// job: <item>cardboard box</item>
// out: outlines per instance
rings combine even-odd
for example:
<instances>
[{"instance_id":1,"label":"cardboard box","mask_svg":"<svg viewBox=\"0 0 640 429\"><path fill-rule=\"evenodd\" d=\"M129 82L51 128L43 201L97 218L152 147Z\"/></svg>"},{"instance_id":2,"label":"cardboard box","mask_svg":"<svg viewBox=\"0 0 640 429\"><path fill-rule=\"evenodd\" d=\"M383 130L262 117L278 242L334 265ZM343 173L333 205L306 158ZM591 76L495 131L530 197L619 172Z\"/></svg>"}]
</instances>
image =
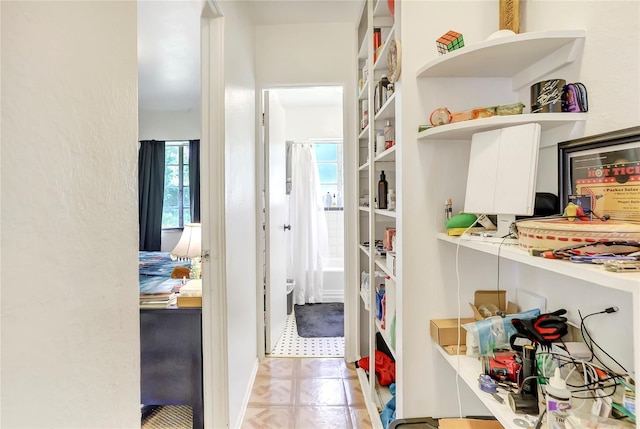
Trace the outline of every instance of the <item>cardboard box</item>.
<instances>
[{"instance_id":1,"label":"cardboard box","mask_svg":"<svg viewBox=\"0 0 640 429\"><path fill-rule=\"evenodd\" d=\"M457 345L458 339L458 330L460 333L460 345L466 345L466 333L460 325L464 324L474 322L474 318L462 318L458 326L458 318L453 319L434 319L430 321L430 331L432 339L438 344L442 346Z\"/></svg>"},{"instance_id":2,"label":"cardboard box","mask_svg":"<svg viewBox=\"0 0 640 429\"><path fill-rule=\"evenodd\" d=\"M505 429L498 421L494 420L463 419L440 419L438 423L440 429Z\"/></svg>"},{"instance_id":3,"label":"cardboard box","mask_svg":"<svg viewBox=\"0 0 640 429\"><path fill-rule=\"evenodd\" d=\"M492 304L506 314L513 314L518 312L518 308L517 305L506 300L506 291L502 290L477 290L474 295L474 304L469 304L474 314L474 320L479 321L486 319L479 310L479 308L482 304L486 305Z\"/></svg>"}]
</instances>

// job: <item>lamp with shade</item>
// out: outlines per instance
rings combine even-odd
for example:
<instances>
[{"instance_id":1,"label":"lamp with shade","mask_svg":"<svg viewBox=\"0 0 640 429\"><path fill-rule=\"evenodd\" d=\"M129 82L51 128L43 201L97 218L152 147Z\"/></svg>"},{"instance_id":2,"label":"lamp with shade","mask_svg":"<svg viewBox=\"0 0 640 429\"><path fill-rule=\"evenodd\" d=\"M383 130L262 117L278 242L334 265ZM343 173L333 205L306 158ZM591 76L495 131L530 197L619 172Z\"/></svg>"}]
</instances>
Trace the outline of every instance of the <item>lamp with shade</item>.
<instances>
[{"instance_id":1,"label":"lamp with shade","mask_svg":"<svg viewBox=\"0 0 640 429\"><path fill-rule=\"evenodd\" d=\"M201 223L186 223L179 241L172 251L170 255L173 260L184 259L191 259L191 279L201 279L201 268L200 264L201 260Z\"/></svg>"}]
</instances>

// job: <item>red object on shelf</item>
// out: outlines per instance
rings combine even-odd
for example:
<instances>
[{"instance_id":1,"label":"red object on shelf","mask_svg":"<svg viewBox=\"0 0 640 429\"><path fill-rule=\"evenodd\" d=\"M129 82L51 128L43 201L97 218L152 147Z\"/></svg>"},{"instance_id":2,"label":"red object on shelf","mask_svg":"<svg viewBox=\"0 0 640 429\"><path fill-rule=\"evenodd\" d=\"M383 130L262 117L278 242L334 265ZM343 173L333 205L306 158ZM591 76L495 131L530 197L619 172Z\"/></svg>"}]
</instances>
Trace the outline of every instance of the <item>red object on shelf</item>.
<instances>
[{"instance_id":1,"label":"red object on shelf","mask_svg":"<svg viewBox=\"0 0 640 429\"><path fill-rule=\"evenodd\" d=\"M394 17L395 0L387 0L389 11L392 17Z\"/></svg>"}]
</instances>

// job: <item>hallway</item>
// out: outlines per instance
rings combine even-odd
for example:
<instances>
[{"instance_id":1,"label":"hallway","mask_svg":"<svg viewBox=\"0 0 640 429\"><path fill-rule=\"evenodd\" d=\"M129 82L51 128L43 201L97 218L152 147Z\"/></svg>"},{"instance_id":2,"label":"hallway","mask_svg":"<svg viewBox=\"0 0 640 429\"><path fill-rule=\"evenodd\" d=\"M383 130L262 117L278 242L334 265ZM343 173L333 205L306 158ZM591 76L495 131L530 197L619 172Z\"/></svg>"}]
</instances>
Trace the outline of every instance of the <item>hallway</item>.
<instances>
[{"instance_id":1,"label":"hallway","mask_svg":"<svg viewBox=\"0 0 640 429\"><path fill-rule=\"evenodd\" d=\"M268 358L261 362L256 377L243 422L242 429L307 429L326 428L363 429L372 427L354 365L346 363L343 358L310 358L291 357L287 358Z\"/></svg>"}]
</instances>

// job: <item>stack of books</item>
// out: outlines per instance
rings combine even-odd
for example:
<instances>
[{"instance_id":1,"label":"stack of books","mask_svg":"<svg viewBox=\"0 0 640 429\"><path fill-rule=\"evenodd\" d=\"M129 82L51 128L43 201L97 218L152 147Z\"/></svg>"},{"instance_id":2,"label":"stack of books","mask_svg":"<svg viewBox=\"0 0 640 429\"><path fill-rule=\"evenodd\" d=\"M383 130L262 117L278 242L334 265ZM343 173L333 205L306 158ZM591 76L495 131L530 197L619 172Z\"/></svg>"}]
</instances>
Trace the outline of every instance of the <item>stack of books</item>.
<instances>
[{"instance_id":1,"label":"stack of books","mask_svg":"<svg viewBox=\"0 0 640 429\"><path fill-rule=\"evenodd\" d=\"M168 293L146 294L140 294L140 301L139 303L141 308L166 308L170 306L175 305L177 297L177 293L173 292Z\"/></svg>"},{"instance_id":2,"label":"stack of books","mask_svg":"<svg viewBox=\"0 0 640 429\"><path fill-rule=\"evenodd\" d=\"M140 286L140 299L139 303L141 308L166 308L171 306L175 306L179 290L183 285L183 281L180 279L167 279L160 282L148 283Z\"/></svg>"}]
</instances>

